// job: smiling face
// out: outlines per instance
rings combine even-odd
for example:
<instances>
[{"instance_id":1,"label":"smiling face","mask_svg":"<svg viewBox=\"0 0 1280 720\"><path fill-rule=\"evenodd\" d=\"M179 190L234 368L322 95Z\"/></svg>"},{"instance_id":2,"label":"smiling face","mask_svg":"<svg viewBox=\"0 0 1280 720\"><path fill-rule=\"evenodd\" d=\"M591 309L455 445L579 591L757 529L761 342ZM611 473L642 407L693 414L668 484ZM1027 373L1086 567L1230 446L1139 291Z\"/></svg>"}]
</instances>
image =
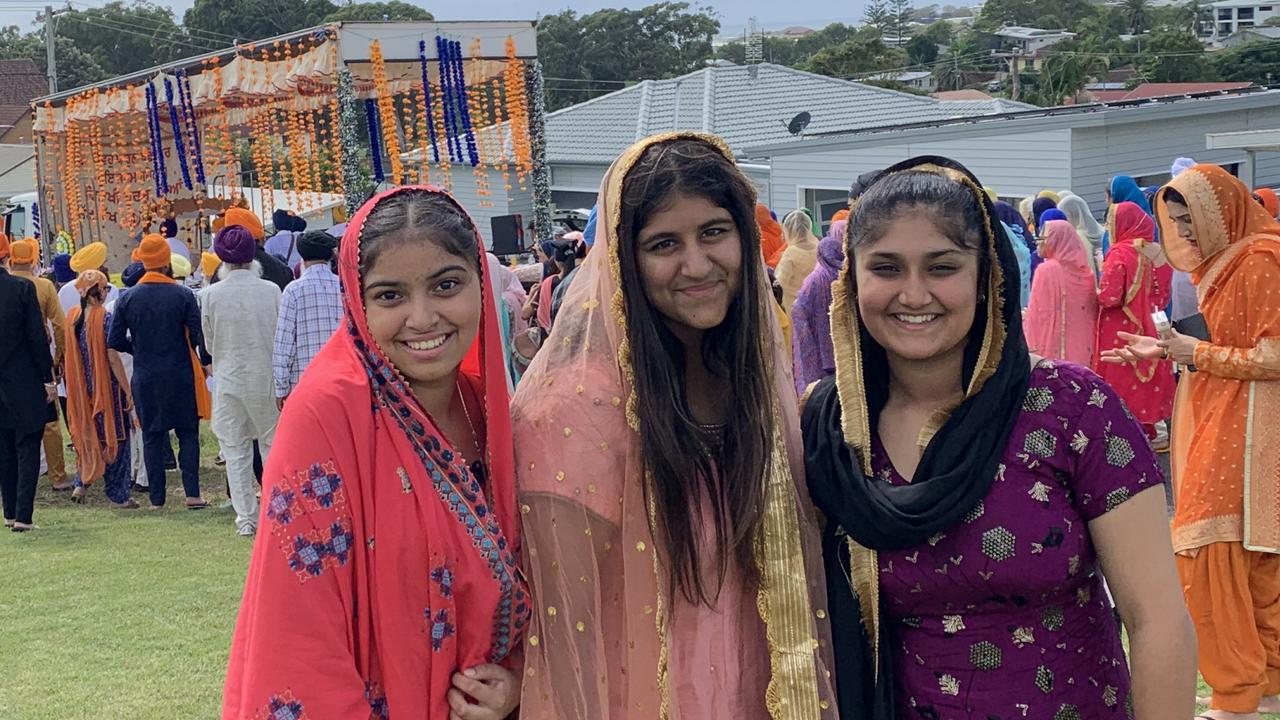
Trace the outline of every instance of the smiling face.
<instances>
[{"instance_id":1,"label":"smiling face","mask_svg":"<svg viewBox=\"0 0 1280 720\"><path fill-rule=\"evenodd\" d=\"M363 275L363 297L370 334L386 356L414 387L455 382L457 369L478 335L483 306L480 277L473 260L454 254L427 238L385 238L386 244Z\"/></svg>"},{"instance_id":2,"label":"smiling face","mask_svg":"<svg viewBox=\"0 0 1280 720\"><path fill-rule=\"evenodd\" d=\"M923 212L903 213L890 224L880 238L856 247L854 253L858 309L867 330L892 358L914 362L937 360L954 354L962 356L976 313L980 262L975 253L962 247L938 230Z\"/></svg>"},{"instance_id":3,"label":"smiling face","mask_svg":"<svg viewBox=\"0 0 1280 720\"><path fill-rule=\"evenodd\" d=\"M700 195L680 193L676 195L652 213L638 235L635 248L636 265L647 299L662 316L670 330L687 345L698 341L703 332L719 325L724 321L739 289L743 258L740 232L730 212Z\"/></svg>"}]
</instances>

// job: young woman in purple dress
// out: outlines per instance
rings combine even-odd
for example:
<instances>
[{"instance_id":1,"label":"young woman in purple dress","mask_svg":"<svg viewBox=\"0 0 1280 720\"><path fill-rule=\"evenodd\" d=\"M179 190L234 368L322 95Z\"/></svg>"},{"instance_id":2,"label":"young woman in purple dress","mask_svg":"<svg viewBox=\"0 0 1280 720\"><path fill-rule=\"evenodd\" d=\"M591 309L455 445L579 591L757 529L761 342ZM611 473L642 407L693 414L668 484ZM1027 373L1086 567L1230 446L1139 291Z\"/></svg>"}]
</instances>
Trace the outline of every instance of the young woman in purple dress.
<instances>
[{"instance_id":1,"label":"young woman in purple dress","mask_svg":"<svg viewBox=\"0 0 1280 720\"><path fill-rule=\"evenodd\" d=\"M849 224L845 267L834 286L831 321L837 373L809 390L803 419L808 481L814 501L827 519L823 540L842 718L1073 720L1103 718L1179 720L1193 715L1195 641L1173 564L1160 468L1140 428L1113 390L1083 366L1032 357L1022 334L1017 260L977 179L952 161L927 156L891 167L862 197ZM1129 637L1128 658L1100 577L1105 572Z\"/></svg>"}]
</instances>

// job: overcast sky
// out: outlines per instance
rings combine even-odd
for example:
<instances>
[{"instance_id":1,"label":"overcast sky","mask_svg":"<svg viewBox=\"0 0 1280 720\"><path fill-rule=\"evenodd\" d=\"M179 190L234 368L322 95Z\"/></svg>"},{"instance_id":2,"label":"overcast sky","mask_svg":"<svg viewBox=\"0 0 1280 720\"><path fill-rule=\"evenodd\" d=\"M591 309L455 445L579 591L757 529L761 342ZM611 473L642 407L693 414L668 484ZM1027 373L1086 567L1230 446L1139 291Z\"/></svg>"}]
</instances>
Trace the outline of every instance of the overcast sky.
<instances>
[{"instance_id":1,"label":"overcast sky","mask_svg":"<svg viewBox=\"0 0 1280 720\"><path fill-rule=\"evenodd\" d=\"M817 28L836 21L852 23L860 18L865 0L834 4L817 0L790 0L782 4L776 0L715 0L700 3L695 0L692 4L712 7L719 12L723 32L736 34L746 27L749 17L755 16L766 29L779 29L791 25L803 25ZM480 0L433 2L422 0L407 0L430 10L439 20L512 20L531 19L538 14L551 14L570 8L582 13L589 13L605 7L641 7L650 4L649 0L623 3L618 1L522 0ZM0 0L0 26L16 25L25 31L31 29L33 20L44 4L44 0ZM179 22L193 0L155 0L158 4L172 7ZM80 8L105 4L105 0L73 0L73 6ZM66 0L51 0L54 7L64 4Z\"/></svg>"}]
</instances>

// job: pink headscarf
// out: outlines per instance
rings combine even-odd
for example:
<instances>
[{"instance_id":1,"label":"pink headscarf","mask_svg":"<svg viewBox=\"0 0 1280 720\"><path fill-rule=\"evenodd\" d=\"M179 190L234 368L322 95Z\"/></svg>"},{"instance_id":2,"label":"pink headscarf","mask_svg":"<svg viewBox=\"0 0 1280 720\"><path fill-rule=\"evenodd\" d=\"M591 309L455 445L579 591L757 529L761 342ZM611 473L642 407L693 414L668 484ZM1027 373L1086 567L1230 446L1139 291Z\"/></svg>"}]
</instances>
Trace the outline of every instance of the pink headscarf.
<instances>
[{"instance_id":1,"label":"pink headscarf","mask_svg":"<svg viewBox=\"0 0 1280 720\"><path fill-rule=\"evenodd\" d=\"M1023 320L1029 347L1032 352L1048 359L1070 361L1087 367L1093 356L1098 309L1095 276L1090 268L1084 242L1069 221L1053 220L1046 223L1045 236L1040 252L1044 259L1033 278L1030 300Z\"/></svg>"}]
</instances>

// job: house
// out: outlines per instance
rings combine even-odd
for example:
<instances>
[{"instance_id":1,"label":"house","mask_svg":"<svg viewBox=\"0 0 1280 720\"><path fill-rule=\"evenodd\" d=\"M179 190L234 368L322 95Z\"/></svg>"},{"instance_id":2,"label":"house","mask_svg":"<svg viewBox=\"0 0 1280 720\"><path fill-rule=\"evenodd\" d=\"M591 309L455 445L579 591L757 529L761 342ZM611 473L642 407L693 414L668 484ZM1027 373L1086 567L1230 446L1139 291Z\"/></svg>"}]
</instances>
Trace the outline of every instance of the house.
<instances>
[{"instance_id":1,"label":"house","mask_svg":"<svg viewBox=\"0 0 1280 720\"><path fill-rule=\"evenodd\" d=\"M0 144L31 144L33 115L30 101L48 94L48 80L31 59L0 59Z\"/></svg>"},{"instance_id":2,"label":"house","mask_svg":"<svg viewBox=\"0 0 1280 720\"><path fill-rule=\"evenodd\" d=\"M846 201L849 184L854 177L918 155L941 155L958 161L975 173L982 183L1007 200L1033 196L1043 189L1069 188L1086 200L1100 217L1105 209L1104 191L1112 176L1130 174L1143 186L1166 183L1172 159L1187 155L1201 162L1216 163L1243 178L1256 178L1257 185L1280 186L1280 152L1251 155L1243 149L1206 149L1208 134L1280 128L1280 90L1254 89L1235 93L1128 101L1111 105L1087 104L934 121L897 118L890 124L829 133L814 131L797 140L752 147L752 156L739 156L739 163L768 164L770 197L773 208L809 207L826 218Z\"/></svg>"},{"instance_id":3,"label":"house","mask_svg":"<svg viewBox=\"0 0 1280 720\"><path fill-rule=\"evenodd\" d=\"M1210 5L1214 16L1214 32L1211 40L1218 44L1239 31L1263 26L1270 19L1280 14L1280 3L1272 4L1265 0L1261 2L1254 0L1220 0Z\"/></svg>"},{"instance_id":4,"label":"house","mask_svg":"<svg viewBox=\"0 0 1280 720\"><path fill-rule=\"evenodd\" d=\"M909 72L881 73L867 76L861 79L867 81L893 82L911 88L931 93L937 89L937 81L932 71L907 71Z\"/></svg>"},{"instance_id":5,"label":"house","mask_svg":"<svg viewBox=\"0 0 1280 720\"><path fill-rule=\"evenodd\" d=\"M559 208L592 207L608 165L631 144L650 135L677 130L707 131L723 137L739 158L753 158L739 165L756 185L763 203L772 204L769 159L757 152L757 147L800 143L811 134L826 134L893 125L909 120L968 118L1031 109L1035 107L1005 100L944 101L824 76L769 63L748 66L716 65L673 79L649 80L547 115L546 144L553 200ZM794 202L790 197L783 198L784 205ZM469 208L467 197L458 197Z\"/></svg>"},{"instance_id":6,"label":"house","mask_svg":"<svg viewBox=\"0 0 1280 720\"><path fill-rule=\"evenodd\" d=\"M1045 57L1044 51L1051 46L1076 37L1075 33L1060 29L1049 30L1016 26L1005 26L995 33L1009 50L1013 56L1012 61L1019 70L1039 70Z\"/></svg>"},{"instance_id":7,"label":"house","mask_svg":"<svg viewBox=\"0 0 1280 720\"><path fill-rule=\"evenodd\" d=\"M1260 27L1247 28L1240 30L1219 41L1223 48L1233 48L1256 42L1267 42L1280 40L1280 27L1273 27L1266 26Z\"/></svg>"},{"instance_id":8,"label":"house","mask_svg":"<svg viewBox=\"0 0 1280 720\"><path fill-rule=\"evenodd\" d=\"M1213 83L1144 83L1131 89L1109 87L1106 83L1101 87L1087 86L1084 94L1094 102L1107 103L1146 99L1164 98L1177 96L1213 93L1234 93L1253 88L1253 82L1215 82Z\"/></svg>"}]
</instances>

